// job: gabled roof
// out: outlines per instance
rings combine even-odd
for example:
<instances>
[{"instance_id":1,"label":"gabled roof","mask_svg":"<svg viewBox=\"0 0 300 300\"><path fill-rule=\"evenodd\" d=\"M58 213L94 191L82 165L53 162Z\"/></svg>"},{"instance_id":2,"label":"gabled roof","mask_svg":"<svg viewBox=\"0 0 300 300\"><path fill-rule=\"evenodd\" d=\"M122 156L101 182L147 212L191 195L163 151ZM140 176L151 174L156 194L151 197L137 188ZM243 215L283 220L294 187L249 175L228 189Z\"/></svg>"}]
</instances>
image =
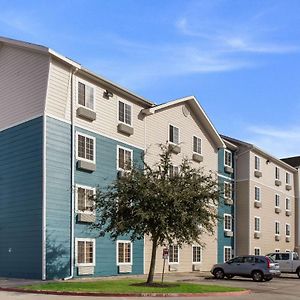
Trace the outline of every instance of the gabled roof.
<instances>
[{"instance_id":1,"label":"gabled roof","mask_svg":"<svg viewBox=\"0 0 300 300\"><path fill-rule=\"evenodd\" d=\"M146 106L153 106L154 104L153 102L146 99L120 86L101 76L91 71L73 60L66 57L47 47L40 45L3 37L0 36L0 47L2 43L7 44L11 46L23 48L28 50L50 55L60 60L77 69L81 72L91 77L95 80L100 82L106 86L109 86L113 88L117 91L121 93L129 96L135 100L142 103Z\"/></svg>"},{"instance_id":2,"label":"gabled roof","mask_svg":"<svg viewBox=\"0 0 300 300\"><path fill-rule=\"evenodd\" d=\"M199 118L214 142L218 148L226 148L225 144L212 123L197 100L194 96L187 96L187 97L176 99L172 101L151 107L151 108L144 109L142 112L146 115L150 115L162 109L170 107L184 102L188 103L193 110L197 118Z\"/></svg>"},{"instance_id":3,"label":"gabled roof","mask_svg":"<svg viewBox=\"0 0 300 300\"><path fill-rule=\"evenodd\" d=\"M292 157L282 158L281 160L290 165L296 168L299 168L300 166L300 156L296 156Z\"/></svg>"},{"instance_id":4,"label":"gabled roof","mask_svg":"<svg viewBox=\"0 0 300 300\"><path fill-rule=\"evenodd\" d=\"M247 151L253 151L258 154L262 156L266 157L270 160L283 167L286 169L290 170L292 172L297 172L297 170L289 164L278 158L266 152L253 144L246 142L230 137L223 135L220 136L225 140L230 142L239 147L239 146L243 146L249 150Z\"/></svg>"}]
</instances>

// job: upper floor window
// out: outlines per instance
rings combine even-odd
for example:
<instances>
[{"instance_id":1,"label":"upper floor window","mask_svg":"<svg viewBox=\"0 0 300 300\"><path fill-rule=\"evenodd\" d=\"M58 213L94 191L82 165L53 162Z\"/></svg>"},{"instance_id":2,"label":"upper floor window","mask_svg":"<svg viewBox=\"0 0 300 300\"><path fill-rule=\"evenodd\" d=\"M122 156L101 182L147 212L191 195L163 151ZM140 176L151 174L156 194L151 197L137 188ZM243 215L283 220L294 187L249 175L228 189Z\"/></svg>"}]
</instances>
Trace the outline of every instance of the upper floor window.
<instances>
[{"instance_id":1,"label":"upper floor window","mask_svg":"<svg viewBox=\"0 0 300 300\"><path fill-rule=\"evenodd\" d=\"M255 187L255 201L261 201L261 197L260 188L259 187Z\"/></svg>"},{"instance_id":2,"label":"upper floor window","mask_svg":"<svg viewBox=\"0 0 300 300\"><path fill-rule=\"evenodd\" d=\"M280 233L280 222L276 221L275 222L275 235L279 235Z\"/></svg>"},{"instance_id":3,"label":"upper floor window","mask_svg":"<svg viewBox=\"0 0 300 300\"><path fill-rule=\"evenodd\" d=\"M279 207L280 205L280 195L279 194L275 194L275 207Z\"/></svg>"},{"instance_id":4,"label":"upper floor window","mask_svg":"<svg viewBox=\"0 0 300 300\"><path fill-rule=\"evenodd\" d=\"M169 173L170 177L173 177L178 175L179 173L179 166L171 165L169 167Z\"/></svg>"},{"instance_id":5,"label":"upper floor window","mask_svg":"<svg viewBox=\"0 0 300 300\"><path fill-rule=\"evenodd\" d=\"M290 224L287 224L286 222L286 236L289 237L291 236L291 228Z\"/></svg>"},{"instance_id":6,"label":"upper floor window","mask_svg":"<svg viewBox=\"0 0 300 300\"><path fill-rule=\"evenodd\" d=\"M179 246L177 245L170 245L169 248L169 263L179 263Z\"/></svg>"},{"instance_id":7,"label":"upper floor window","mask_svg":"<svg viewBox=\"0 0 300 300\"><path fill-rule=\"evenodd\" d=\"M77 185L76 188L76 209L77 211L88 212L94 212L94 207L95 203L94 198L95 192L95 188L85 186Z\"/></svg>"},{"instance_id":8,"label":"upper floor window","mask_svg":"<svg viewBox=\"0 0 300 300\"><path fill-rule=\"evenodd\" d=\"M94 110L95 99L94 94L94 88L82 82L78 81L78 104L86 107L90 109Z\"/></svg>"},{"instance_id":9,"label":"upper floor window","mask_svg":"<svg viewBox=\"0 0 300 300\"><path fill-rule=\"evenodd\" d=\"M78 266L94 266L95 264L95 239L82 239L77 238L76 241L76 262Z\"/></svg>"},{"instance_id":10,"label":"upper floor window","mask_svg":"<svg viewBox=\"0 0 300 300\"><path fill-rule=\"evenodd\" d=\"M224 246L224 262L225 262L231 259L232 257L232 248L228 246Z\"/></svg>"},{"instance_id":11,"label":"upper floor window","mask_svg":"<svg viewBox=\"0 0 300 300\"><path fill-rule=\"evenodd\" d=\"M119 101L119 113L118 120L123 123L128 124L126 125L132 126L132 106L129 104L125 103L121 101Z\"/></svg>"},{"instance_id":12,"label":"upper floor window","mask_svg":"<svg viewBox=\"0 0 300 300\"><path fill-rule=\"evenodd\" d=\"M231 199L232 197L232 183L228 182L224 182L224 198L228 198Z\"/></svg>"},{"instance_id":13,"label":"upper floor window","mask_svg":"<svg viewBox=\"0 0 300 300\"><path fill-rule=\"evenodd\" d=\"M80 133L77 132L77 158L89 161L95 162L95 138L91 136L90 136Z\"/></svg>"},{"instance_id":14,"label":"upper floor window","mask_svg":"<svg viewBox=\"0 0 300 300\"><path fill-rule=\"evenodd\" d=\"M278 180L280 179L280 169L277 167L275 167L275 179Z\"/></svg>"},{"instance_id":15,"label":"upper floor window","mask_svg":"<svg viewBox=\"0 0 300 300\"><path fill-rule=\"evenodd\" d=\"M176 144L179 144L179 128L176 127L172 125L169 125L169 142Z\"/></svg>"},{"instance_id":16,"label":"upper floor window","mask_svg":"<svg viewBox=\"0 0 300 300\"><path fill-rule=\"evenodd\" d=\"M224 152L224 165L230 167L232 167L232 153L230 151L226 150Z\"/></svg>"},{"instance_id":17,"label":"upper floor window","mask_svg":"<svg viewBox=\"0 0 300 300\"><path fill-rule=\"evenodd\" d=\"M195 263L201 263L202 261L202 247L197 245L193 245L192 248L192 262Z\"/></svg>"},{"instance_id":18,"label":"upper floor window","mask_svg":"<svg viewBox=\"0 0 300 300\"><path fill-rule=\"evenodd\" d=\"M117 264L132 264L132 243L129 241L117 241Z\"/></svg>"},{"instance_id":19,"label":"upper floor window","mask_svg":"<svg viewBox=\"0 0 300 300\"><path fill-rule=\"evenodd\" d=\"M286 184L291 184L291 174L287 172L286 173Z\"/></svg>"},{"instance_id":20,"label":"upper floor window","mask_svg":"<svg viewBox=\"0 0 300 300\"><path fill-rule=\"evenodd\" d=\"M290 198L286 198L285 201L285 210L290 211L291 209L291 202Z\"/></svg>"},{"instance_id":21,"label":"upper floor window","mask_svg":"<svg viewBox=\"0 0 300 300\"><path fill-rule=\"evenodd\" d=\"M224 214L224 230L227 231L232 231L232 216L228 214Z\"/></svg>"},{"instance_id":22,"label":"upper floor window","mask_svg":"<svg viewBox=\"0 0 300 300\"><path fill-rule=\"evenodd\" d=\"M256 156L255 157L255 170L260 171L260 157Z\"/></svg>"},{"instance_id":23,"label":"upper floor window","mask_svg":"<svg viewBox=\"0 0 300 300\"><path fill-rule=\"evenodd\" d=\"M260 217L255 217L254 220L254 229L256 232L260 232L261 228L260 219Z\"/></svg>"},{"instance_id":24,"label":"upper floor window","mask_svg":"<svg viewBox=\"0 0 300 300\"><path fill-rule=\"evenodd\" d=\"M133 151L130 149L125 148L120 146L117 147L118 154L117 165L117 169L122 170L130 170L132 166L133 156Z\"/></svg>"},{"instance_id":25,"label":"upper floor window","mask_svg":"<svg viewBox=\"0 0 300 300\"><path fill-rule=\"evenodd\" d=\"M200 154L202 153L202 142L201 138L199 138L195 136L193 136L193 152Z\"/></svg>"}]
</instances>

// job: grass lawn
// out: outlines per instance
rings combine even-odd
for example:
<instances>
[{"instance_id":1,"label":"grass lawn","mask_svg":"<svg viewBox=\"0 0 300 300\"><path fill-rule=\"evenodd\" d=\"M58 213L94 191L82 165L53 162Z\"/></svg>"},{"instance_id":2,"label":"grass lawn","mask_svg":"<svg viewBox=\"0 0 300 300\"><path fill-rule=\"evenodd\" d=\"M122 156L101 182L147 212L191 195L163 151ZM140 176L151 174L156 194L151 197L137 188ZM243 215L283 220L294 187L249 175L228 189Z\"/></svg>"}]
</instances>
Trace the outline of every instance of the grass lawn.
<instances>
[{"instance_id":1,"label":"grass lawn","mask_svg":"<svg viewBox=\"0 0 300 300\"><path fill-rule=\"evenodd\" d=\"M225 292L240 291L245 290L240 288L229 287L210 285L204 285L188 283L166 283L166 287L162 286L152 287L140 285L145 281L137 279L119 279L117 280L102 280L90 282L54 282L45 284L26 286L21 288L33 290L57 291L80 292L117 293L197 293L220 292Z\"/></svg>"}]
</instances>

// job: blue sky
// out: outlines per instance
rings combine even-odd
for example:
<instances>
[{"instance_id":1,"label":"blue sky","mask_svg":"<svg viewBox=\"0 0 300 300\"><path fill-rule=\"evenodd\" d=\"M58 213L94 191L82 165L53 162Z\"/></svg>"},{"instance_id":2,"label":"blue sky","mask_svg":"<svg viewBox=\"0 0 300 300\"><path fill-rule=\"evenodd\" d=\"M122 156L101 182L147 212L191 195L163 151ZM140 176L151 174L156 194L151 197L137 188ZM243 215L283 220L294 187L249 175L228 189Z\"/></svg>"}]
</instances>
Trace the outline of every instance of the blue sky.
<instances>
[{"instance_id":1,"label":"blue sky","mask_svg":"<svg viewBox=\"0 0 300 300\"><path fill-rule=\"evenodd\" d=\"M152 101L159 103L189 95L195 95L220 133L252 142L269 152L280 157L300 154L300 0L207 0L203 1L175 0L156 1L152 0L90 0L14 1L0 0L0 35L45 45L79 62L90 69Z\"/></svg>"}]
</instances>

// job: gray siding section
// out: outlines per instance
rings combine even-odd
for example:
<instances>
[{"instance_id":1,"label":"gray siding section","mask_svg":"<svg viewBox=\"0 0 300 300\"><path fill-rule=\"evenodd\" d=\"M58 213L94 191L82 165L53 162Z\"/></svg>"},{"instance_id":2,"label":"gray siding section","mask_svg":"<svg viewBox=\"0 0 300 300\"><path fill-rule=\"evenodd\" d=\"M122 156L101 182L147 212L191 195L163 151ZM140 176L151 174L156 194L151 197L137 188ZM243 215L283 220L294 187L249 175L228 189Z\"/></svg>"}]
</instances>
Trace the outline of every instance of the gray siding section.
<instances>
[{"instance_id":1,"label":"gray siding section","mask_svg":"<svg viewBox=\"0 0 300 300\"><path fill-rule=\"evenodd\" d=\"M42 262L41 263L42 255L42 137L43 123L42 118L38 118L0 132L0 210L1 214L0 223L0 276L10 277L33 278L41 278Z\"/></svg>"}]
</instances>

